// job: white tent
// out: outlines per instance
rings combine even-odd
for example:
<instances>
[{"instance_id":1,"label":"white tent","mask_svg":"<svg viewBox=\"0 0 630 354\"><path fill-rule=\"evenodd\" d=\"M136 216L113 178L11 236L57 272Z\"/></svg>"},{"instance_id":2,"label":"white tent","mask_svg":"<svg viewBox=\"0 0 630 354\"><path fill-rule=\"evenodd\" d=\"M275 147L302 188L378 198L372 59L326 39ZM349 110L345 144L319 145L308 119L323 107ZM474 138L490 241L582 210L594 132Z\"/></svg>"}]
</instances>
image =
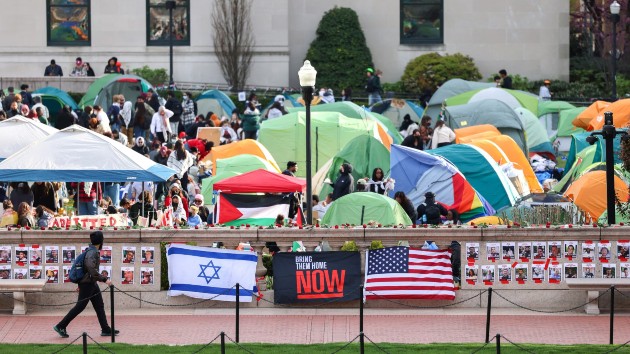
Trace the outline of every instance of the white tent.
<instances>
[{"instance_id":1,"label":"white tent","mask_svg":"<svg viewBox=\"0 0 630 354\"><path fill-rule=\"evenodd\" d=\"M16 152L28 145L58 132L58 130L41 123L38 121L19 115L0 122L0 153L0 161L4 160Z\"/></svg>"},{"instance_id":2,"label":"white tent","mask_svg":"<svg viewBox=\"0 0 630 354\"><path fill-rule=\"evenodd\" d=\"M149 181L165 181L177 172L153 161L114 140L77 125L73 125L39 141L34 142L6 159L0 163L0 181L40 181L83 182L95 181L104 182Z\"/></svg>"}]
</instances>

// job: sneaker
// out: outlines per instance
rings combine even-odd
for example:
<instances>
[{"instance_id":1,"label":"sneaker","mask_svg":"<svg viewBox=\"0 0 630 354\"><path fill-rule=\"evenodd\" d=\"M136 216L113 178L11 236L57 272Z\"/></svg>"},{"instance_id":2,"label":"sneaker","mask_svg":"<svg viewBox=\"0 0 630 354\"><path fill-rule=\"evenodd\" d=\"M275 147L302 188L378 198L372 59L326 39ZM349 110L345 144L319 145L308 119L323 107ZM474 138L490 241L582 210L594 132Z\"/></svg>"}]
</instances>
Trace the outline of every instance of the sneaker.
<instances>
[{"instance_id":1,"label":"sneaker","mask_svg":"<svg viewBox=\"0 0 630 354\"><path fill-rule=\"evenodd\" d=\"M112 334L111 329L107 331L102 331L101 334L101 336L111 337ZM116 335L117 335L121 332L119 330L115 330L114 333Z\"/></svg>"},{"instance_id":2,"label":"sneaker","mask_svg":"<svg viewBox=\"0 0 630 354\"><path fill-rule=\"evenodd\" d=\"M59 328L58 326L54 326L53 329L63 338L68 338L69 336L65 328Z\"/></svg>"}]
</instances>

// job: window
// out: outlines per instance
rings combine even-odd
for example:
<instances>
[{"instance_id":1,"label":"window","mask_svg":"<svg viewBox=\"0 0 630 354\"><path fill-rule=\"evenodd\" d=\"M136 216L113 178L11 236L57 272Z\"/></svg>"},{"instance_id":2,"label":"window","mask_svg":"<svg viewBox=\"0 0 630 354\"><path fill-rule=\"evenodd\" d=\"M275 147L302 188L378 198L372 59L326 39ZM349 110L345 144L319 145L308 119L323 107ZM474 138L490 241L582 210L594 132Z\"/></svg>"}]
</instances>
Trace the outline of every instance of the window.
<instances>
[{"instance_id":1,"label":"window","mask_svg":"<svg viewBox=\"0 0 630 354\"><path fill-rule=\"evenodd\" d=\"M443 0L401 0L400 5L400 44L443 44Z\"/></svg>"},{"instance_id":2,"label":"window","mask_svg":"<svg viewBox=\"0 0 630 354\"><path fill-rule=\"evenodd\" d=\"M168 33L170 20L169 13L167 6L167 0L147 0L147 45L156 46L169 46L169 35ZM173 45L179 46L186 45L190 45L190 7L189 0L174 0L176 6L173 10Z\"/></svg>"},{"instance_id":3,"label":"window","mask_svg":"<svg viewBox=\"0 0 630 354\"><path fill-rule=\"evenodd\" d=\"M47 42L48 46L91 46L90 23L90 0L47 0Z\"/></svg>"}]
</instances>

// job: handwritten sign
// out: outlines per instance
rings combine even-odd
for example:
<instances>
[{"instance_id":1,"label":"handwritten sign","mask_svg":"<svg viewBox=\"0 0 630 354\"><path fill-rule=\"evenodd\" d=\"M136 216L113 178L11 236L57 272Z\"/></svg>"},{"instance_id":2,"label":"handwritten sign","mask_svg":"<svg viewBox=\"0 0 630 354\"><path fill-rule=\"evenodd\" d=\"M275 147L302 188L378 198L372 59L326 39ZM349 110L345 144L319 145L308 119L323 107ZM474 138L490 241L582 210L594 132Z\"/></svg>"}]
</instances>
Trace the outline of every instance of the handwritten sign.
<instances>
[{"instance_id":1,"label":"handwritten sign","mask_svg":"<svg viewBox=\"0 0 630 354\"><path fill-rule=\"evenodd\" d=\"M100 215L90 215L66 217L58 217L52 218L49 222L48 227L53 227L64 228L79 225L84 228L95 227L95 228L102 227L120 227L128 225L128 219L127 214L104 214Z\"/></svg>"}]
</instances>

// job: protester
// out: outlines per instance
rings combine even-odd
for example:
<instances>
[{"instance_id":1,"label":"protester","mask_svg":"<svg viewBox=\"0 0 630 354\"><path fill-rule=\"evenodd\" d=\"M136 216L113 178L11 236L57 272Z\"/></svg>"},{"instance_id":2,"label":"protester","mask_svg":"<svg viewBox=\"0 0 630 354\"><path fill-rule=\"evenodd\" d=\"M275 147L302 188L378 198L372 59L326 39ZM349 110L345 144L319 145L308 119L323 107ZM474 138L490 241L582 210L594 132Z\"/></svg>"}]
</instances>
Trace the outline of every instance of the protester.
<instances>
[{"instance_id":1,"label":"protester","mask_svg":"<svg viewBox=\"0 0 630 354\"><path fill-rule=\"evenodd\" d=\"M395 188L395 181L391 178L385 178L383 170L379 166L373 170L371 179L366 178L367 183L369 192L372 192L384 195L386 195Z\"/></svg>"},{"instance_id":2,"label":"protester","mask_svg":"<svg viewBox=\"0 0 630 354\"><path fill-rule=\"evenodd\" d=\"M89 120L88 125L88 129L100 134L103 134L104 132L103 128L95 114L90 115L92 116Z\"/></svg>"},{"instance_id":3,"label":"protester","mask_svg":"<svg viewBox=\"0 0 630 354\"><path fill-rule=\"evenodd\" d=\"M32 191L30 187L27 182L11 182L10 185L12 189L9 198L14 206L17 205L19 206L22 202L26 202L28 204L32 207L34 202L34 196Z\"/></svg>"},{"instance_id":4,"label":"protester","mask_svg":"<svg viewBox=\"0 0 630 354\"><path fill-rule=\"evenodd\" d=\"M153 116L151 121L150 130L152 135L163 143L167 142L170 138L170 134L176 133L176 131L171 130L171 126L169 122L169 118L173 116L173 112L163 106L160 106L157 112Z\"/></svg>"},{"instance_id":5,"label":"protester","mask_svg":"<svg viewBox=\"0 0 630 354\"><path fill-rule=\"evenodd\" d=\"M143 136L146 140L145 132L151 129L152 121L155 112L151 106L145 102L145 97L141 95L137 97L135 109L133 116L133 136L137 138Z\"/></svg>"},{"instance_id":6,"label":"protester","mask_svg":"<svg viewBox=\"0 0 630 354\"><path fill-rule=\"evenodd\" d=\"M279 118L288 113L284 108L281 101L276 100L267 112L265 116L265 118L270 120L272 119Z\"/></svg>"},{"instance_id":7,"label":"protester","mask_svg":"<svg viewBox=\"0 0 630 354\"><path fill-rule=\"evenodd\" d=\"M112 330L107 322L101 290L96 283L97 281L104 282L106 285L111 286L111 280L99 273L100 257L99 253L103 246L104 238L102 231L95 231L90 234L90 240L91 244L86 253L83 267L85 274L83 278L78 285L79 290L77 303L59 323L52 328L63 338L68 338L67 327L71 322L75 318L86 308L89 299L97 315L101 330L101 336L112 336ZM114 335L118 335L119 331L115 329Z\"/></svg>"},{"instance_id":8,"label":"protester","mask_svg":"<svg viewBox=\"0 0 630 354\"><path fill-rule=\"evenodd\" d=\"M444 120L439 119L436 124L431 142L431 148L433 149L444 146L450 145L455 140L456 136L452 129L446 126Z\"/></svg>"},{"instance_id":9,"label":"protester","mask_svg":"<svg viewBox=\"0 0 630 354\"><path fill-rule=\"evenodd\" d=\"M223 119L221 124L220 139L220 144L223 145L228 144L234 142L238 140L238 136L237 134L232 127L228 119L226 118L224 119Z\"/></svg>"},{"instance_id":10,"label":"protester","mask_svg":"<svg viewBox=\"0 0 630 354\"><path fill-rule=\"evenodd\" d=\"M549 80L544 80L542 85L539 90L539 98L542 100L547 101L551 100L552 94L550 90L551 81Z\"/></svg>"},{"instance_id":11,"label":"protester","mask_svg":"<svg viewBox=\"0 0 630 354\"><path fill-rule=\"evenodd\" d=\"M134 120L135 116L133 111L132 113L132 107L133 105L131 101L124 100L124 96L121 95L123 104L119 114L120 115L119 119L120 131L122 135L126 137L126 141L132 141L134 137L133 131L134 129Z\"/></svg>"},{"instance_id":12,"label":"protester","mask_svg":"<svg viewBox=\"0 0 630 354\"><path fill-rule=\"evenodd\" d=\"M93 107L93 111L101 126L103 130L103 132L111 132L110 121L110 120L106 112L103 111L102 107L98 106L100 105L96 105Z\"/></svg>"},{"instance_id":13,"label":"protester","mask_svg":"<svg viewBox=\"0 0 630 354\"><path fill-rule=\"evenodd\" d=\"M286 166L288 167L281 173L288 176L295 177L295 173L296 173L298 169L297 162L292 161L288 161Z\"/></svg>"},{"instance_id":14,"label":"protester","mask_svg":"<svg viewBox=\"0 0 630 354\"><path fill-rule=\"evenodd\" d=\"M107 64L105 67L104 72L105 74L118 73L118 68L116 64L118 60L117 59L116 57L113 57L109 59Z\"/></svg>"},{"instance_id":15,"label":"protester","mask_svg":"<svg viewBox=\"0 0 630 354\"><path fill-rule=\"evenodd\" d=\"M53 58L50 62L50 65L45 68L45 71L44 76L63 76L63 72L61 67L57 65L55 60Z\"/></svg>"},{"instance_id":16,"label":"protester","mask_svg":"<svg viewBox=\"0 0 630 354\"><path fill-rule=\"evenodd\" d=\"M190 213L189 218L188 216L187 222L189 227L193 227L197 226L202 225L202 220L200 216L199 214L198 216L199 209L197 206L193 205L189 207Z\"/></svg>"},{"instance_id":17,"label":"protester","mask_svg":"<svg viewBox=\"0 0 630 354\"><path fill-rule=\"evenodd\" d=\"M365 89L368 94L368 105L371 106L376 103L381 102L381 98L380 93L382 89L380 83L380 79L378 75L374 75L374 69L370 68L366 69L367 80L366 84Z\"/></svg>"},{"instance_id":18,"label":"protester","mask_svg":"<svg viewBox=\"0 0 630 354\"><path fill-rule=\"evenodd\" d=\"M87 69L83 62L81 57L77 57L75 61L75 65L72 70L70 76L79 77L83 77L87 76Z\"/></svg>"},{"instance_id":19,"label":"protester","mask_svg":"<svg viewBox=\"0 0 630 354\"><path fill-rule=\"evenodd\" d=\"M339 170L340 174L339 176L333 185L333 201L338 199L354 191L354 179L352 175L352 166L348 163L343 163Z\"/></svg>"},{"instance_id":20,"label":"protester","mask_svg":"<svg viewBox=\"0 0 630 354\"><path fill-rule=\"evenodd\" d=\"M82 182L78 183L72 183L71 187L77 191L79 199L78 205L78 209L79 215L97 215L97 201L102 198L102 189L99 183L87 182Z\"/></svg>"},{"instance_id":21,"label":"protester","mask_svg":"<svg viewBox=\"0 0 630 354\"><path fill-rule=\"evenodd\" d=\"M201 160L211 151L214 146L214 142L210 141L206 139L191 139L186 141L186 144L191 150L193 147L197 149L199 154L199 160Z\"/></svg>"},{"instance_id":22,"label":"protester","mask_svg":"<svg viewBox=\"0 0 630 354\"><path fill-rule=\"evenodd\" d=\"M242 123L242 127L244 134L244 139L256 139L258 131L260 128L260 114L259 110L255 106L254 101L250 101L247 106L243 114Z\"/></svg>"},{"instance_id":23,"label":"protester","mask_svg":"<svg viewBox=\"0 0 630 354\"><path fill-rule=\"evenodd\" d=\"M84 66L86 70L86 76L91 77L95 77L95 73L90 64L91 63L86 62L85 61Z\"/></svg>"},{"instance_id":24,"label":"protester","mask_svg":"<svg viewBox=\"0 0 630 354\"><path fill-rule=\"evenodd\" d=\"M33 215L30 204L26 202L23 202L19 204L17 212L18 216L18 225L22 227L28 227L33 228L36 224L34 220Z\"/></svg>"},{"instance_id":25,"label":"protester","mask_svg":"<svg viewBox=\"0 0 630 354\"><path fill-rule=\"evenodd\" d=\"M194 162L190 153L185 150L183 142L179 139L175 144L173 152L170 155L167 161L167 166L171 168L177 172L177 176L182 180L182 189L187 190L188 169L192 166Z\"/></svg>"},{"instance_id":26,"label":"protester","mask_svg":"<svg viewBox=\"0 0 630 354\"><path fill-rule=\"evenodd\" d=\"M33 106L35 103L33 100L32 94L28 91L30 85L26 84L22 84L21 86L21 90L20 94L22 97L22 103L28 105L29 108Z\"/></svg>"},{"instance_id":27,"label":"protester","mask_svg":"<svg viewBox=\"0 0 630 354\"><path fill-rule=\"evenodd\" d=\"M146 190L141 193L141 197L134 204L129 207L129 217L132 221L133 225L137 225L140 216L147 218L147 225L145 226L150 226L153 219L155 219L155 210L153 206L153 199L152 194L150 190Z\"/></svg>"},{"instance_id":28,"label":"protester","mask_svg":"<svg viewBox=\"0 0 630 354\"><path fill-rule=\"evenodd\" d=\"M411 135L409 135L405 138L402 140L401 145L406 147L413 148L418 150L422 150L424 149L424 145L422 139L420 129L414 129Z\"/></svg>"},{"instance_id":29,"label":"protester","mask_svg":"<svg viewBox=\"0 0 630 354\"><path fill-rule=\"evenodd\" d=\"M198 212L203 222L211 223L210 218L211 214L209 209L204 204L204 198L202 194L196 194L193 201L195 207L196 206L199 210Z\"/></svg>"},{"instance_id":30,"label":"protester","mask_svg":"<svg viewBox=\"0 0 630 354\"><path fill-rule=\"evenodd\" d=\"M35 215L37 219L37 227L48 227L50 221L54 216L54 212L51 210L42 205L40 205L36 207L35 211Z\"/></svg>"},{"instance_id":31,"label":"protester","mask_svg":"<svg viewBox=\"0 0 630 354\"><path fill-rule=\"evenodd\" d=\"M145 141L143 137L139 137L135 139L134 145L131 149L140 154L148 157L149 153L149 148L146 146Z\"/></svg>"},{"instance_id":32,"label":"protester","mask_svg":"<svg viewBox=\"0 0 630 354\"><path fill-rule=\"evenodd\" d=\"M172 134L179 134L179 126L181 122L181 116L183 112L183 107L181 103L175 96L174 91L167 91L167 100L164 107L173 113L168 118L170 126L170 130Z\"/></svg>"},{"instance_id":33,"label":"protester","mask_svg":"<svg viewBox=\"0 0 630 354\"><path fill-rule=\"evenodd\" d=\"M324 216L333 201L333 193L328 193L325 200L318 203L317 205L313 206L313 211L318 213L318 218L322 220Z\"/></svg>"},{"instance_id":34,"label":"protester","mask_svg":"<svg viewBox=\"0 0 630 354\"><path fill-rule=\"evenodd\" d=\"M34 96L33 99L34 104L32 108L35 109L40 108L42 113L42 118L47 122L43 124L48 124L49 118L50 118L50 114L48 108L44 105L42 104L40 96Z\"/></svg>"},{"instance_id":35,"label":"protester","mask_svg":"<svg viewBox=\"0 0 630 354\"><path fill-rule=\"evenodd\" d=\"M505 89L513 89L512 78L508 75L506 70L505 69L501 69L499 72L499 76L501 77L501 87Z\"/></svg>"},{"instance_id":36,"label":"protester","mask_svg":"<svg viewBox=\"0 0 630 354\"><path fill-rule=\"evenodd\" d=\"M414 211L414 207L413 204L405 194L404 192L400 191L399 191L395 193L394 198L401 206L406 213L409 217L412 222L416 220L417 218L417 214L415 209Z\"/></svg>"},{"instance_id":37,"label":"protester","mask_svg":"<svg viewBox=\"0 0 630 354\"><path fill-rule=\"evenodd\" d=\"M57 205L55 191L52 183L48 182L35 182L32 187L32 191L34 200L33 205L34 207L43 206L50 210L57 211Z\"/></svg>"},{"instance_id":38,"label":"protester","mask_svg":"<svg viewBox=\"0 0 630 354\"><path fill-rule=\"evenodd\" d=\"M440 204L435 201L435 194L431 192L425 192L425 201L418 206L417 211L418 220L421 224L425 224L438 225L442 223L441 216L446 216L448 212L444 206Z\"/></svg>"},{"instance_id":39,"label":"protester","mask_svg":"<svg viewBox=\"0 0 630 354\"><path fill-rule=\"evenodd\" d=\"M183 109L182 117L181 121L184 127L185 132L191 125L195 123L195 117L196 113L195 108L195 103L190 92L184 92L183 99L181 104Z\"/></svg>"},{"instance_id":40,"label":"protester","mask_svg":"<svg viewBox=\"0 0 630 354\"><path fill-rule=\"evenodd\" d=\"M171 199L171 205L173 212L173 221L177 224L182 225L186 224L188 217L187 218L188 213L187 212L183 207L183 202L179 196L178 195L174 195Z\"/></svg>"},{"instance_id":41,"label":"protester","mask_svg":"<svg viewBox=\"0 0 630 354\"><path fill-rule=\"evenodd\" d=\"M170 155L170 152L166 146L161 146L158 153L153 160L157 163L167 166L168 159Z\"/></svg>"}]
</instances>

